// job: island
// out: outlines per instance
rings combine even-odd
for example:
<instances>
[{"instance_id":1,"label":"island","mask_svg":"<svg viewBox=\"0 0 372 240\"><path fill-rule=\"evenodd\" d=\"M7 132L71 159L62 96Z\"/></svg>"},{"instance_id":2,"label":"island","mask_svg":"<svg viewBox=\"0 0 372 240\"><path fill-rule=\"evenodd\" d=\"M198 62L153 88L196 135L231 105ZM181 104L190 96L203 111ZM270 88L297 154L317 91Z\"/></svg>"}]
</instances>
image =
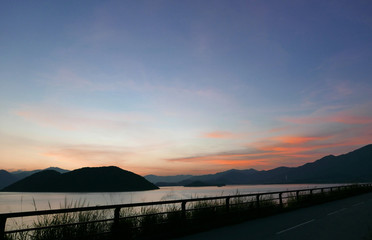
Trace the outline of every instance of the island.
<instances>
[{"instance_id":1,"label":"island","mask_svg":"<svg viewBox=\"0 0 372 240\"><path fill-rule=\"evenodd\" d=\"M190 183L184 185L184 187L201 187L214 186L221 187L226 185L223 183L216 183L206 182L198 181L194 181Z\"/></svg>"},{"instance_id":2,"label":"island","mask_svg":"<svg viewBox=\"0 0 372 240\"><path fill-rule=\"evenodd\" d=\"M135 191L154 190L159 188L141 176L114 166L110 166L108 167L88 167L79 169L64 173L60 173L54 170L47 170L36 173L10 185L2 189L3 192L114 192Z\"/></svg>"}]
</instances>

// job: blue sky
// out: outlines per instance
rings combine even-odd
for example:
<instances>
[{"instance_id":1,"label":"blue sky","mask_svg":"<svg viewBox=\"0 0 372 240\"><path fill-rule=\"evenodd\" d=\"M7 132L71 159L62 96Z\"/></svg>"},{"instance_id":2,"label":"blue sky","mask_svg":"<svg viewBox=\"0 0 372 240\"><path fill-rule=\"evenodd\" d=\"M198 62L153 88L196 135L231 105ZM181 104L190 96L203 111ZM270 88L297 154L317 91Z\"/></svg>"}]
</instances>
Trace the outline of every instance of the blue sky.
<instances>
[{"instance_id":1,"label":"blue sky","mask_svg":"<svg viewBox=\"0 0 372 240\"><path fill-rule=\"evenodd\" d=\"M53 166L71 169L87 166L115 165L142 174L153 173L163 175L186 173L196 174L209 173L235 168L269 169L280 166L297 166L329 154L342 154L372 142L372 82L371 78L372 34L372 4L366 1L65 1L3 1L0 10L0 161L2 168L10 170L43 168Z\"/></svg>"}]
</instances>

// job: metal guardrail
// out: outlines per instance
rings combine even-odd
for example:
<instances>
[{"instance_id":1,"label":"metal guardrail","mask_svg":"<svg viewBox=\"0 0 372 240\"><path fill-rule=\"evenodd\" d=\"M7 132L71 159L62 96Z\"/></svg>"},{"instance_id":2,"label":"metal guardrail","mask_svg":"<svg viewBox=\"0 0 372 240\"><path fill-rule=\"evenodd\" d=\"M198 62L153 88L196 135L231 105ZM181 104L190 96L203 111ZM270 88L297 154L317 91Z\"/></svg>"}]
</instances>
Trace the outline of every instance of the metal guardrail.
<instances>
[{"instance_id":1,"label":"metal guardrail","mask_svg":"<svg viewBox=\"0 0 372 240\"><path fill-rule=\"evenodd\" d=\"M303 196L312 196L313 194L320 193L332 192L351 189L363 189L368 191L372 191L372 184L358 184L356 185L346 185L329 187L281 191L233 195L187 199L178 200L160 201L137 203L100 206L84 207L51 210L33 211L9 213L0 214L0 240L5 240L6 235L9 234L21 232L43 230L41 229L64 227L74 225L94 223L97 222L105 222L112 221L114 226L118 224L121 219L147 216L145 215L141 215L125 217L120 217L120 211L124 208L130 208L165 205L176 204L180 204L181 213L183 218L186 218L186 213L196 209L187 209L187 204L190 203L219 200L225 204L217 207L224 207L228 213L232 204L230 199L242 199L240 198L252 199L244 203L253 203L258 209L262 203L266 201L275 201L281 208L288 200L294 198L297 202ZM113 211L113 218L84 222L70 223L52 226L38 227L12 230L6 231L6 223L8 219L15 218L35 216L50 215L68 213L93 211L97 211L100 210L109 210ZM269 196L271 198L265 198L265 196ZM156 214L166 214L166 212Z\"/></svg>"}]
</instances>

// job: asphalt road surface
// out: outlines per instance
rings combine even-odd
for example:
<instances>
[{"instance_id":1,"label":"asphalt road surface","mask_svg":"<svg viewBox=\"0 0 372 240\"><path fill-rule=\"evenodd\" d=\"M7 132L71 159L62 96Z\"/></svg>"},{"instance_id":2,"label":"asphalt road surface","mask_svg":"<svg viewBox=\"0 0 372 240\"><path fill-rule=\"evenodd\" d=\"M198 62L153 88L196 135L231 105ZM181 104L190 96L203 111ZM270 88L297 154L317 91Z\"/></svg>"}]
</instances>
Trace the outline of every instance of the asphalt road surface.
<instances>
[{"instance_id":1,"label":"asphalt road surface","mask_svg":"<svg viewBox=\"0 0 372 240\"><path fill-rule=\"evenodd\" d=\"M226 239L273 240L283 239L288 240L327 240L331 239L344 240L372 240L372 193L361 195L331 202L297 210L259 219L254 220L231 226L224 227L209 231L187 236L179 239L186 240Z\"/></svg>"}]
</instances>

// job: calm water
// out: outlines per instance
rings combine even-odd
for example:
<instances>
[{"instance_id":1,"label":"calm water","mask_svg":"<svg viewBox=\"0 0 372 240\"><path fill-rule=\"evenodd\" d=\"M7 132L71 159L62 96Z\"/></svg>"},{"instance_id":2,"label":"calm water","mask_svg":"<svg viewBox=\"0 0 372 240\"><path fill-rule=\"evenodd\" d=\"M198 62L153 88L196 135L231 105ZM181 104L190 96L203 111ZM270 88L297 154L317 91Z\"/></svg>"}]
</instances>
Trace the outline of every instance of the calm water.
<instances>
[{"instance_id":1,"label":"calm water","mask_svg":"<svg viewBox=\"0 0 372 240\"><path fill-rule=\"evenodd\" d=\"M109 205L114 204L129 203L146 202L164 200L172 200L194 198L198 197L230 195L248 193L266 192L288 190L312 188L318 187L337 186L334 184L292 184L288 185L282 184L276 185L247 185L216 187L162 187L158 190L135 192L101 193L20 193L0 192L0 213L19 212L39 210L63 208L72 203L81 202L85 202L85 206Z\"/></svg>"}]
</instances>

